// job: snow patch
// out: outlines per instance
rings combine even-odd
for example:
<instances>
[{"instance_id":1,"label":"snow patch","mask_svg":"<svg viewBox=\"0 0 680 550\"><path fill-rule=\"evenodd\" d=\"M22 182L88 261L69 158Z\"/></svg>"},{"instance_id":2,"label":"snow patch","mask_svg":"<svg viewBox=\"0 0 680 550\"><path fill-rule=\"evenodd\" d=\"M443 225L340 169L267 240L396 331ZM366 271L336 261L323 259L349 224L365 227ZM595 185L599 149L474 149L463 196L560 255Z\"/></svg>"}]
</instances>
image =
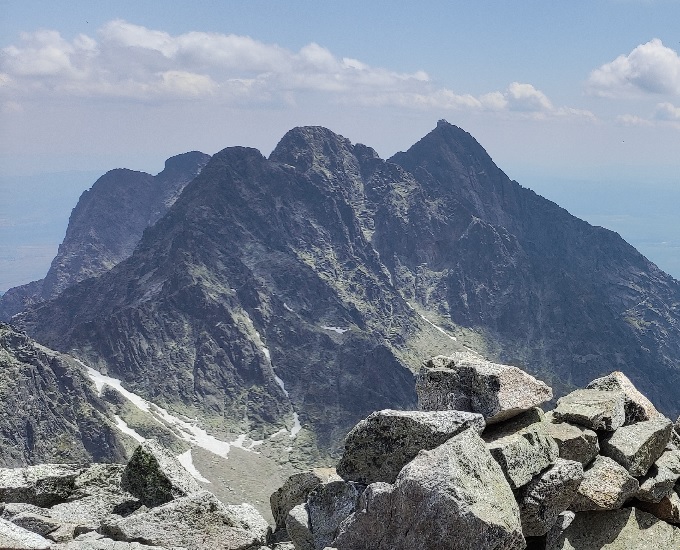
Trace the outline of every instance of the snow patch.
<instances>
[{"instance_id":1,"label":"snow patch","mask_svg":"<svg viewBox=\"0 0 680 550\"><path fill-rule=\"evenodd\" d=\"M133 429L129 427L125 421L117 415L113 415L116 421L116 425L121 432L130 436L140 443L143 443L146 439Z\"/></svg>"},{"instance_id":2,"label":"snow patch","mask_svg":"<svg viewBox=\"0 0 680 550\"><path fill-rule=\"evenodd\" d=\"M271 357L269 349L265 347L262 347L262 350L267 360L267 361L271 363Z\"/></svg>"},{"instance_id":3,"label":"snow patch","mask_svg":"<svg viewBox=\"0 0 680 550\"><path fill-rule=\"evenodd\" d=\"M293 412L293 426L290 431L290 438L295 438L302 428L299 419L297 412Z\"/></svg>"},{"instance_id":4,"label":"snow patch","mask_svg":"<svg viewBox=\"0 0 680 550\"><path fill-rule=\"evenodd\" d=\"M283 428L281 429L269 436L269 439L272 439L277 437L288 433L288 430L285 428Z\"/></svg>"},{"instance_id":5,"label":"snow patch","mask_svg":"<svg viewBox=\"0 0 680 550\"><path fill-rule=\"evenodd\" d=\"M211 483L209 480L202 476L193 464L192 453L191 448L184 453L177 455L177 459L184 468L196 479L201 482L206 483Z\"/></svg>"},{"instance_id":6,"label":"snow patch","mask_svg":"<svg viewBox=\"0 0 680 550\"><path fill-rule=\"evenodd\" d=\"M148 413L160 424L166 427L170 427L177 436L188 443L202 448L227 459L231 447L235 446L247 451L256 452L252 449L263 441L250 440L245 434L240 435L232 442L223 441L209 434L204 430L169 413L166 409L149 402L140 396L123 388L120 380L104 375L79 361L78 362L83 366L94 383L100 395L104 385L108 385L117 391L141 410ZM248 445L244 442L248 440Z\"/></svg>"},{"instance_id":7,"label":"snow patch","mask_svg":"<svg viewBox=\"0 0 680 550\"><path fill-rule=\"evenodd\" d=\"M449 338L454 341L457 341L456 337L453 336L449 334L441 327L437 325L428 319L424 316L422 314L418 313L420 317L434 328L442 333Z\"/></svg>"},{"instance_id":8,"label":"snow patch","mask_svg":"<svg viewBox=\"0 0 680 550\"><path fill-rule=\"evenodd\" d=\"M325 330L331 331L335 332L339 334L343 334L349 330L348 328L345 328L330 326L323 325L321 328Z\"/></svg>"},{"instance_id":9,"label":"snow patch","mask_svg":"<svg viewBox=\"0 0 680 550\"><path fill-rule=\"evenodd\" d=\"M289 392L285 389L285 385L282 379L275 374L274 375L274 379L277 384L281 389L286 396L287 397L289 397Z\"/></svg>"},{"instance_id":10,"label":"snow patch","mask_svg":"<svg viewBox=\"0 0 680 550\"><path fill-rule=\"evenodd\" d=\"M283 305L284 309L288 311L288 312L295 313L293 309L288 306L288 304L284 302Z\"/></svg>"}]
</instances>

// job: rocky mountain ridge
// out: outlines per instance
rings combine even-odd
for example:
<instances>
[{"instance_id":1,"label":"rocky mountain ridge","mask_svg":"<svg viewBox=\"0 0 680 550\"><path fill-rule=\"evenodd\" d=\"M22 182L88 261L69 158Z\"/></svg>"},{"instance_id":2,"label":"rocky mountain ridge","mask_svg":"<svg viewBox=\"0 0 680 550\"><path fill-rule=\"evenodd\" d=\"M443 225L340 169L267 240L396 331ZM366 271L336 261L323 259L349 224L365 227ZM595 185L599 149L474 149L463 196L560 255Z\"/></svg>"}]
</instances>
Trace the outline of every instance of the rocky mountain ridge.
<instances>
[{"instance_id":1,"label":"rocky mountain ridge","mask_svg":"<svg viewBox=\"0 0 680 550\"><path fill-rule=\"evenodd\" d=\"M575 550L655 548L677 548L680 542L680 425L661 415L621 372L611 373L560 399L555 409L545 413L538 405L553 397L550 387L516 367L488 362L472 352L431 358L421 367L416 380L420 411L383 410L372 413L348 432L338 469L312 470L291 475L271 496L272 526L250 504L226 505L199 484L165 448L151 440L139 445L126 465L45 465L0 470L0 547L13 549L54 550L213 549L230 550L445 550L522 550Z\"/></svg>"},{"instance_id":2,"label":"rocky mountain ridge","mask_svg":"<svg viewBox=\"0 0 680 550\"><path fill-rule=\"evenodd\" d=\"M132 255L104 274L65 289L55 300L31 307L13 320L42 343L73 354L95 369L120 379L130 390L174 412L199 417L212 429L229 430L262 439L300 423L300 459L309 462L340 452L342 435L360 418L380 408L411 409L416 401L412 374L429 355L475 349L488 358L520 366L550 383L559 396L611 370L622 370L669 415L680 413L677 392L680 352L680 286L610 231L591 226L509 179L469 134L441 120L434 130L406 152L385 161L366 145L356 145L324 128L307 127L290 130L267 159L254 149L233 146L216 154L160 220L145 232Z\"/></svg>"},{"instance_id":3,"label":"rocky mountain ridge","mask_svg":"<svg viewBox=\"0 0 680 550\"><path fill-rule=\"evenodd\" d=\"M70 217L66 235L44 279L10 289L5 295L0 294L0 320L7 320L30 305L54 298L66 288L83 280L103 273L130 255L141 238L143 231L163 216L181 193L183 189L200 171L209 159L209 155L195 151L168 158L162 171L154 176L146 173L124 169L115 169L108 172L96 181L91 188L82 194Z\"/></svg>"}]
</instances>

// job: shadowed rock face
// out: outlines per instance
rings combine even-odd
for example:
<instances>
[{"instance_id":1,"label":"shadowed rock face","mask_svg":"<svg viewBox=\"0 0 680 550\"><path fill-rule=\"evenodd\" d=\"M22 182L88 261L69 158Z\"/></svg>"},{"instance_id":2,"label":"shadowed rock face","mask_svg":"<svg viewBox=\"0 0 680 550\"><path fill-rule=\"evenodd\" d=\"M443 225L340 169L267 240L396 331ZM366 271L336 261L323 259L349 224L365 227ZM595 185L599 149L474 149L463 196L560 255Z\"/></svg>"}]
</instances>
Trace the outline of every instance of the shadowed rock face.
<instances>
[{"instance_id":1,"label":"shadowed rock face","mask_svg":"<svg viewBox=\"0 0 680 550\"><path fill-rule=\"evenodd\" d=\"M80 281L103 273L130 255L139 241L144 230L160 219L175 201L183 189L200 171L210 157L202 153L195 151L175 156L166 161L164 170L155 176L146 173L123 169L115 169L108 172L96 181L90 190L84 191L71 215L65 238L45 278L11 289L0 298L0 319L7 320L33 303L52 299L66 288Z\"/></svg>"},{"instance_id":2,"label":"shadowed rock face","mask_svg":"<svg viewBox=\"0 0 680 550\"><path fill-rule=\"evenodd\" d=\"M106 273L65 290L55 301L32 308L16 320L41 341L61 350L73 350L82 359L123 379L132 389L158 403L187 409L230 427L263 436L277 431L296 411L315 448L336 453L348 428L376 408L415 408L412 372L429 356L461 350L466 342L492 360L521 367L552 385L557 395L611 371L623 371L666 415L679 413L677 394L680 353L680 290L678 282L661 272L613 232L593 227L507 178L469 133L443 122L410 149L384 162L373 150L318 127L297 128L286 134L268 160L251 148L233 147L217 153L164 216L146 232L132 255ZM420 314L459 337L456 342L422 318Z\"/></svg>"},{"instance_id":3,"label":"shadowed rock face","mask_svg":"<svg viewBox=\"0 0 680 550\"><path fill-rule=\"evenodd\" d=\"M110 422L105 403L95 394L90 382L80 368L72 363L72 359L38 345L24 334L0 322L0 413L2 417L0 424L0 466L12 467L45 462L121 461L126 457L118 432Z\"/></svg>"}]
</instances>

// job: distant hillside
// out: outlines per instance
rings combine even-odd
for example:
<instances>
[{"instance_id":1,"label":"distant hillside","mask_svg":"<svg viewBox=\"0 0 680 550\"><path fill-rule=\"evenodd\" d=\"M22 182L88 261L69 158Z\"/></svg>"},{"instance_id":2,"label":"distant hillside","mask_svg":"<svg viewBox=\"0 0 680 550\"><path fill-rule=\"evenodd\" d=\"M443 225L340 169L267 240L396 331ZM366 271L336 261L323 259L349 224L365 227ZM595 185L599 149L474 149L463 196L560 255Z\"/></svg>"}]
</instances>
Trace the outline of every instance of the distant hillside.
<instances>
[{"instance_id":1,"label":"distant hillside","mask_svg":"<svg viewBox=\"0 0 680 550\"><path fill-rule=\"evenodd\" d=\"M622 370L669 416L680 413L680 284L655 266L613 232L586 223L508 178L470 134L443 121L412 148L385 161L371 149L319 127L296 128L285 135L268 159L252 148L230 147L215 155L162 218L145 232L132 255L105 273L67 288L55 300L34 306L14 320L38 340L59 350L68 350L90 365L116 375L141 395L189 416L199 415L216 428L237 429L259 439L299 423L307 457L337 451L348 428L374 409L415 407L412 374L428 356L471 347L490 358L517 365L547 381L558 394L615 370Z\"/></svg>"}]
</instances>

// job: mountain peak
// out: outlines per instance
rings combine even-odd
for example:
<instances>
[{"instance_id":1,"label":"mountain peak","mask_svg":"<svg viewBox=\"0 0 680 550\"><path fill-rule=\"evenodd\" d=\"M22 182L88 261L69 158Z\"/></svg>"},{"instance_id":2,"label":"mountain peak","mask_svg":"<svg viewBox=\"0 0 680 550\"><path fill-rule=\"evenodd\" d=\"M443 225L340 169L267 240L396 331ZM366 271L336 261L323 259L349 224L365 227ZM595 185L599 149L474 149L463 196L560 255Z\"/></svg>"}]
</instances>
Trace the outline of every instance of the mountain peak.
<instances>
[{"instance_id":1,"label":"mountain peak","mask_svg":"<svg viewBox=\"0 0 680 550\"><path fill-rule=\"evenodd\" d=\"M295 127L285 134L269 157L269 161L292 165L304 172L320 164L325 166L327 157L344 156L348 154L353 154L354 145L348 139L324 127L318 126Z\"/></svg>"}]
</instances>

